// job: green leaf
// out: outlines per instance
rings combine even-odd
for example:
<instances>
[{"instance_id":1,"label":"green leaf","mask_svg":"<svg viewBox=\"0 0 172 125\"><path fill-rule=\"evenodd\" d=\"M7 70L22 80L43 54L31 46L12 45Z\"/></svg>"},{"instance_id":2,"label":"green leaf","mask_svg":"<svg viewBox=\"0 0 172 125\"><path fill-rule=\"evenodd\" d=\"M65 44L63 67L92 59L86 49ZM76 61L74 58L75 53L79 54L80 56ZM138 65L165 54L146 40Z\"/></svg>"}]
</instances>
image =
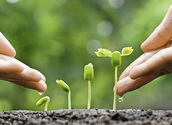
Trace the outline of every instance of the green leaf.
<instances>
[{"instance_id":1,"label":"green leaf","mask_svg":"<svg viewBox=\"0 0 172 125\"><path fill-rule=\"evenodd\" d=\"M132 47L126 47L122 49L122 56L126 56L131 54L133 51Z\"/></svg>"},{"instance_id":2,"label":"green leaf","mask_svg":"<svg viewBox=\"0 0 172 125\"><path fill-rule=\"evenodd\" d=\"M90 63L84 67L84 79L88 81L92 81L94 77L94 72L93 65L94 64Z\"/></svg>"},{"instance_id":3,"label":"green leaf","mask_svg":"<svg viewBox=\"0 0 172 125\"><path fill-rule=\"evenodd\" d=\"M63 81L61 80L56 80L56 81L60 88L66 92L69 92L70 90L69 86Z\"/></svg>"},{"instance_id":4,"label":"green leaf","mask_svg":"<svg viewBox=\"0 0 172 125\"><path fill-rule=\"evenodd\" d=\"M112 66L115 67L119 67L121 64L121 53L119 51L115 51L112 53L111 62Z\"/></svg>"},{"instance_id":5,"label":"green leaf","mask_svg":"<svg viewBox=\"0 0 172 125\"><path fill-rule=\"evenodd\" d=\"M112 56L112 52L110 50L99 48L97 52L95 52L98 57L111 57Z\"/></svg>"},{"instance_id":6,"label":"green leaf","mask_svg":"<svg viewBox=\"0 0 172 125\"><path fill-rule=\"evenodd\" d=\"M46 96L42 98L36 103L36 106L40 106L50 100L51 99L47 96Z\"/></svg>"}]
</instances>

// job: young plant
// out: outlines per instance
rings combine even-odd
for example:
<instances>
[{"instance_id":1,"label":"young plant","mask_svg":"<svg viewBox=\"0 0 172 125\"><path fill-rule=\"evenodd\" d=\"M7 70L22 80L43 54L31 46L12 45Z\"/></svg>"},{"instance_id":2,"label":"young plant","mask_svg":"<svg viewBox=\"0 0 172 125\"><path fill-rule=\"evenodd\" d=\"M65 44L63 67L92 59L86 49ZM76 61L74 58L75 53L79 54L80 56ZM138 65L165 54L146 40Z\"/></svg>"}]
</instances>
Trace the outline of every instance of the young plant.
<instances>
[{"instance_id":1,"label":"young plant","mask_svg":"<svg viewBox=\"0 0 172 125\"><path fill-rule=\"evenodd\" d=\"M121 53L118 51L114 51L113 53L109 50L100 48L97 52L95 52L98 57L110 57L111 59L111 63L112 65L115 69L115 90L114 94L113 109L115 112L116 108L116 102L117 86L117 69L121 64L121 56L125 56L130 55L133 51L132 47L127 47L123 48Z\"/></svg>"},{"instance_id":2,"label":"young plant","mask_svg":"<svg viewBox=\"0 0 172 125\"><path fill-rule=\"evenodd\" d=\"M36 103L36 106L40 106L45 103L45 105L44 110L47 111L49 102L50 102L50 98L47 96L46 96L42 98Z\"/></svg>"},{"instance_id":3,"label":"young plant","mask_svg":"<svg viewBox=\"0 0 172 125\"><path fill-rule=\"evenodd\" d=\"M94 72L93 65L94 64L90 63L84 67L84 79L88 81L88 100L87 109L90 109L91 105L91 81L92 81L94 77Z\"/></svg>"},{"instance_id":4,"label":"young plant","mask_svg":"<svg viewBox=\"0 0 172 125\"><path fill-rule=\"evenodd\" d=\"M68 109L71 109L71 91L69 87L64 81L60 80L56 80L57 83L61 89L68 93Z\"/></svg>"}]
</instances>

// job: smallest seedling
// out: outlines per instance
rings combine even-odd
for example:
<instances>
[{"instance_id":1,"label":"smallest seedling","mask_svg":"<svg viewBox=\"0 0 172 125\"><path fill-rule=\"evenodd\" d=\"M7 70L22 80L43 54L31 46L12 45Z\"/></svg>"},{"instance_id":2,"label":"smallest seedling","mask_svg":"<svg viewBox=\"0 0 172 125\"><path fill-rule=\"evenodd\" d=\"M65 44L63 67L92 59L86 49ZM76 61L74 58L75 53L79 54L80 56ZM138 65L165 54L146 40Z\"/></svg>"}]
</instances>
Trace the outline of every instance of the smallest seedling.
<instances>
[{"instance_id":1,"label":"smallest seedling","mask_svg":"<svg viewBox=\"0 0 172 125\"><path fill-rule=\"evenodd\" d=\"M50 102L50 98L47 96L46 96L42 98L36 103L36 106L40 106L45 103L45 105L44 110L47 111L49 102Z\"/></svg>"},{"instance_id":2,"label":"smallest seedling","mask_svg":"<svg viewBox=\"0 0 172 125\"><path fill-rule=\"evenodd\" d=\"M57 83L61 89L68 93L68 109L71 109L71 91L69 87L64 81L60 80L56 80Z\"/></svg>"}]
</instances>

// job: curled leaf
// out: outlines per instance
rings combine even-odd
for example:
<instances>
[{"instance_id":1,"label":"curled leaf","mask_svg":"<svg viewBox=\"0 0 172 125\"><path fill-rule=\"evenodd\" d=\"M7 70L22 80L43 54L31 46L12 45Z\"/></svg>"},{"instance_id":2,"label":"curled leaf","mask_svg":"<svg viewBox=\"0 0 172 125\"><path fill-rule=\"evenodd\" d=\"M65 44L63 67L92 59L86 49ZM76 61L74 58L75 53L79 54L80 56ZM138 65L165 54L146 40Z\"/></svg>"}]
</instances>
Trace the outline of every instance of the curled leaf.
<instances>
[{"instance_id":1,"label":"curled leaf","mask_svg":"<svg viewBox=\"0 0 172 125\"><path fill-rule=\"evenodd\" d=\"M92 81L94 77L94 72L93 65L94 64L90 63L84 67L84 79L88 81Z\"/></svg>"},{"instance_id":2,"label":"curled leaf","mask_svg":"<svg viewBox=\"0 0 172 125\"><path fill-rule=\"evenodd\" d=\"M63 81L61 80L56 80L56 81L60 88L66 92L69 92L70 90L69 86Z\"/></svg>"},{"instance_id":3,"label":"curled leaf","mask_svg":"<svg viewBox=\"0 0 172 125\"><path fill-rule=\"evenodd\" d=\"M133 51L132 47L126 47L122 49L122 56L130 55Z\"/></svg>"},{"instance_id":4,"label":"curled leaf","mask_svg":"<svg viewBox=\"0 0 172 125\"><path fill-rule=\"evenodd\" d=\"M39 106L45 103L51 99L47 96L46 96L42 98L36 103L36 106Z\"/></svg>"},{"instance_id":5,"label":"curled leaf","mask_svg":"<svg viewBox=\"0 0 172 125\"><path fill-rule=\"evenodd\" d=\"M48 106L50 99L48 96L46 96L42 98L35 104L38 106L39 106L45 103L45 105L44 110L47 111L48 107Z\"/></svg>"},{"instance_id":6,"label":"curled leaf","mask_svg":"<svg viewBox=\"0 0 172 125\"><path fill-rule=\"evenodd\" d=\"M112 66L115 67L119 67L121 64L121 53L119 51L115 51L112 53L111 62Z\"/></svg>"},{"instance_id":7,"label":"curled leaf","mask_svg":"<svg viewBox=\"0 0 172 125\"><path fill-rule=\"evenodd\" d=\"M111 57L112 56L112 52L110 50L99 48L97 52L95 52L98 57Z\"/></svg>"}]
</instances>

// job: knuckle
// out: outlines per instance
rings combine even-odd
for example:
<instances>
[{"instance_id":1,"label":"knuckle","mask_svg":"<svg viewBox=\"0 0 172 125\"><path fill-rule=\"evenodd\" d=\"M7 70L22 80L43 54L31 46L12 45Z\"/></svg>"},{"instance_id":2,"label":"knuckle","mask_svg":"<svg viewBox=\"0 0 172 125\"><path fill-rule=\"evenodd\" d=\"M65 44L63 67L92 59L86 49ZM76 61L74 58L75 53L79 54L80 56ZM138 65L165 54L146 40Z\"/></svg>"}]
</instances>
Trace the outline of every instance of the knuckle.
<instances>
[{"instance_id":1,"label":"knuckle","mask_svg":"<svg viewBox=\"0 0 172 125\"><path fill-rule=\"evenodd\" d=\"M163 59L166 58L166 50L164 48L162 51L161 49L158 53L158 56L162 57Z\"/></svg>"},{"instance_id":2,"label":"knuckle","mask_svg":"<svg viewBox=\"0 0 172 125\"><path fill-rule=\"evenodd\" d=\"M170 60L172 56L172 52L169 52L172 51L172 49L170 50L168 47L167 49L163 49L159 51L157 56L161 58L163 62L164 62L168 63Z\"/></svg>"}]
</instances>

